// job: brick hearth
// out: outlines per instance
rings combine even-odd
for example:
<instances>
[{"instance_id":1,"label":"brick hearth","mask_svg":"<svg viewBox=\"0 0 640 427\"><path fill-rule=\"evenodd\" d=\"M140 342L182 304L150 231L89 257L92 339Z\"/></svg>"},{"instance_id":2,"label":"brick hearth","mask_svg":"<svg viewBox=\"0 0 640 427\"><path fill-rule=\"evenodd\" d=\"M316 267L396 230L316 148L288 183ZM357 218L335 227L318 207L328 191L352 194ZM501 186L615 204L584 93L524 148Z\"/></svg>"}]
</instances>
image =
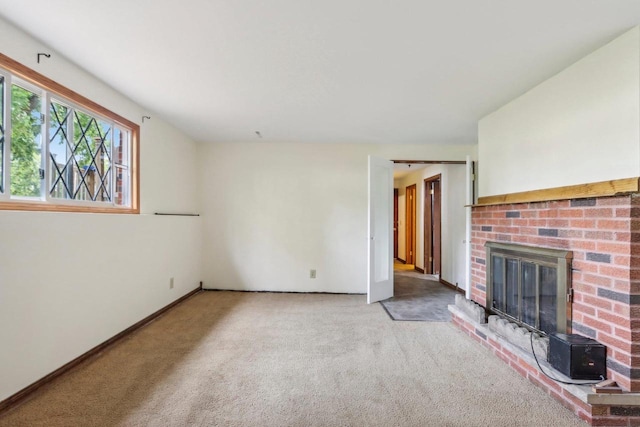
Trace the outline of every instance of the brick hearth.
<instances>
[{"instance_id":1,"label":"brick hearth","mask_svg":"<svg viewBox=\"0 0 640 427\"><path fill-rule=\"evenodd\" d=\"M573 251L572 282L574 297L572 307L572 332L595 339L607 346L607 376L629 392L640 392L640 194L630 194L621 196L485 206L474 206L472 212L472 300L486 307L486 259L485 245L487 241L508 242L532 246L561 249ZM563 390L556 397L574 409L577 403L567 404L576 398ZM519 372L526 372L527 366L514 367L514 361L507 361ZM586 411L584 404L580 402L581 413L584 419ZM598 406L596 413L604 410Z\"/></svg>"}]
</instances>

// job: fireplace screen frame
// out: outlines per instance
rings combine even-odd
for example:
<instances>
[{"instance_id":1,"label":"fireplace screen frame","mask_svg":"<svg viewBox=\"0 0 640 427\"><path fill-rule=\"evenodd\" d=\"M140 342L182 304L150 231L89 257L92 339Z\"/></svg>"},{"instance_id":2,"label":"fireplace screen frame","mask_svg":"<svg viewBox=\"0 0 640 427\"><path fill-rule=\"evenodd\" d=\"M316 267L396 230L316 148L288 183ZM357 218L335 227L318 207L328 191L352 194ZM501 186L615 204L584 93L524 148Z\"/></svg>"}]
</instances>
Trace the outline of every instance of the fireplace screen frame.
<instances>
[{"instance_id":1,"label":"fireplace screen frame","mask_svg":"<svg viewBox=\"0 0 640 427\"><path fill-rule=\"evenodd\" d=\"M523 311L522 295L523 278L522 269L523 262L536 265L536 287L539 291L540 278L540 267L555 268L556 276L556 302L555 306L556 320L556 332L563 333L571 333L571 305L572 287L571 278L573 251L528 246L508 243L494 242L485 242L486 254L486 309L490 312L510 320L530 330L546 335L548 333L540 329L540 293L536 292L535 316L535 325L527 324L522 318ZM515 260L517 264L517 281L518 299L517 316L512 315L494 307L494 276L499 273L502 275L501 280L505 301L507 297L506 291L507 285L507 260ZM503 258L503 267L500 272L494 271L493 264L494 257Z\"/></svg>"}]
</instances>

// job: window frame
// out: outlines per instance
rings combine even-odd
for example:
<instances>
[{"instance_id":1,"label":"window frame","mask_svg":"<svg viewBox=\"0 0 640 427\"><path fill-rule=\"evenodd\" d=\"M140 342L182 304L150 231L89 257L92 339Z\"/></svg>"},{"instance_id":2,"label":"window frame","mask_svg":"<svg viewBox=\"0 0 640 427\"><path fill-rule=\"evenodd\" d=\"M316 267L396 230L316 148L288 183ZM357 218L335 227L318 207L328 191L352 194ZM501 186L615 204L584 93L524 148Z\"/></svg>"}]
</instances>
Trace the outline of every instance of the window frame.
<instances>
[{"instance_id":1,"label":"window frame","mask_svg":"<svg viewBox=\"0 0 640 427\"><path fill-rule=\"evenodd\" d=\"M42 138L41 167L46 171L41 190L41 198L31 200L10 195L10 173L11 153L10 149L11 121L11 105L5 105L4 118L4 146L2 172L6 178L3 182L4 193L0 193L0 210L40 211L98 213L139 214L140 197L139 184L139 142L140 128L138 124L132 122L89 99L0 53L0 72L4 77L4 101L7 101L7 90L11 90L14 77L20 83L25 82L28 88L36 88L41 92L43 120L41 138ZM129 172L128 193L129 206L119 206L111 203L53 198L49 193L50 187L49 129L50 125L49 106L52 99L58 101L112 123L114 132L116 127L130 133L129 148L130 157L126 166ZM111 179L115 186L115 173L117 169L114 163Z\"/></svg>"}]
</instances>

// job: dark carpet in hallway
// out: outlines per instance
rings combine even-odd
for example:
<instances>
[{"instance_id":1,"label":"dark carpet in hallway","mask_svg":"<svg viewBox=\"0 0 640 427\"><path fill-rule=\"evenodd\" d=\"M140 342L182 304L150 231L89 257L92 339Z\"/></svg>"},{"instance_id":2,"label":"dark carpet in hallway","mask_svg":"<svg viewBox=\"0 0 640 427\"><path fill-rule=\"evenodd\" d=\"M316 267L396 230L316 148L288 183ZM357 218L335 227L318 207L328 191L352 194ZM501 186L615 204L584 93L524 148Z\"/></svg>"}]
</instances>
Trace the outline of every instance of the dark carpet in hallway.
<instances>
[{"instance_id":1,"label":"dark carpet in hallway","mask_svg":"<svg viewBox=\"0 0 640 427\"><path fill-rule=\"evenodd\" d=\"M454 303L455 291L443 285L430 277L415 272L405 271L394 271L394 297L380 302L393 320L411 321L447 322L451 319L447 306Z\"/></svg>"}]
</instances>

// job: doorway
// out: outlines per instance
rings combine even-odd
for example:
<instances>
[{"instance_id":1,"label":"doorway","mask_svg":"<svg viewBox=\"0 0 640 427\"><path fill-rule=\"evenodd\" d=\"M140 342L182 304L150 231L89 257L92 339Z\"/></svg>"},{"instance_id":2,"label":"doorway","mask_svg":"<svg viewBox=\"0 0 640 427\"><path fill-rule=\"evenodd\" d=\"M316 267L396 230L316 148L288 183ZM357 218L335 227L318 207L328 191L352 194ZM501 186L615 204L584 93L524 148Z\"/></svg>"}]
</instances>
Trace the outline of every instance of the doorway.
<instances>
[{"instance_id":1,"label":"doorway","mask_svg":"<svg viewBox=\"0 0 640 427\"><path fill-rule=\"evenodd\" d=\"M424 253L424 259L425 273L428 274L440 275L441 267L441 249L442 245L441 238L442 205L441 188L441 175L439 174L424 180Z\"/></svg>"},{"instance_id":2,"label":"doorway","mask_svg":"<svg viewBox=\"0 0 640 427\"><path fill-rule=\"evenodd\" d=\"M469 283L469 253L470 215L469 207L473 188L471 161L439 161L401 160L374 162L370 155L369 174L369 287L369 302L383 299L379 292L373 292L373 288L378 286L380 281L372 267L383 267L387 273L386 258L378 249L386 251L391 266L387 271L394 271L394 257L406 268L414 268L406 273L425 279L425 275L434 276L430 278L449 287L457 288L460 280ZM378 201L387 206L389 221L382 221L373 215L376 211L373 207L374 196L380 196ZM383 162L385 171L391 162L392 173L390 187L386 188L390 177L385 172L385 180L371 172L382 168ZM433 197L425 197L426 201L419 200L427 192L421 188L421 193L417 194L417 184L433 190ZM394 188L398 189L397 218L395 214L395 199ZM391 289L385 295L393 296L393 281L390 282ZM377 237L388 234L388 238L383 241ZM397 230L397 251L394 243ZM425 203L430 203L430 208L425 210ZM428 227L424 221L428 214ZM458 169L457 165L466 166Z\"/></svg>"},{"instance_id":3,"label":"doorway","mask_svg":"<svg viewBox=\"0 0 640 427\"><path fill-rule=\"evenodd\" d=\"M406 258L406 264L415 265L416 257L415 258L416 246L416 184L411 185L406 187L405 195L406 207L405 213L406 217L405 225L406 246L406 250L405 254Z\"/></svg>"}]
</instances>

